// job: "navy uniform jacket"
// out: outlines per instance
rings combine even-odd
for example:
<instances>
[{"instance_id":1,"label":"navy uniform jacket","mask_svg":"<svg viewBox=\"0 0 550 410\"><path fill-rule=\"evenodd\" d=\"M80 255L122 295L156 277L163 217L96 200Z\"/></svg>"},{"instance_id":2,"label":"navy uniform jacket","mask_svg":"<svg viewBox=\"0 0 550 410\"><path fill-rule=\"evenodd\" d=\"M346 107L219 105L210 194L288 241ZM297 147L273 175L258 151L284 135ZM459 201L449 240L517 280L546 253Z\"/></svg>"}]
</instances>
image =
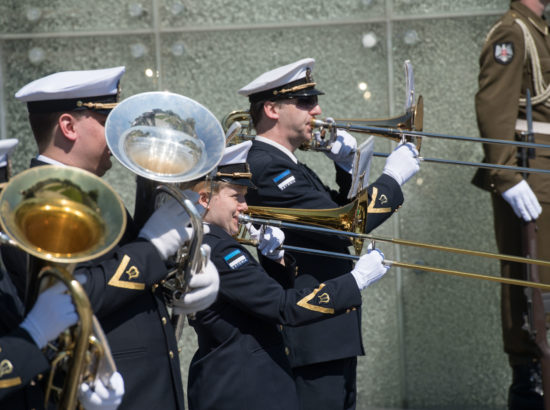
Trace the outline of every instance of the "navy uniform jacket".
<instances>
[{"instance_id":1,"label":"navy uniform jacket","mask_svg":"<svg viewBox=\"0 0 550 410\"><path fill-rule=\"evenodd\" d=\"M24 317L24 310L23 305L9 276L4 271L0 271L0 308L2 313L0 317L0 409L25 409L29 408L42 409L44 398L42 387L36 380L43 378L49 369L49 363L45 356L25 330L19 327Z\"/></svg>"},{"instance_id":2,"label":"navy uniform jacket","mask_svg":"<svg viewBox=\"0 0 550 410\"><path fill-rule=\"evenodd\" d=\"M210 232L203 239L212 249L211 258L220 275L220 288L217 300L211 307L198 313L191 323L198 335L199 347L192 360L189 373L188 393L190 410L244 410L273 409L298 410L298 403L295 387L287 357L288 351L278 324L298 324L324 319L361 304L361 296L353 275L345 275L319 285L316 289L296 289L284 290L275 278L285 282L295 274L292 263L286 268L272 261L266 264L272 277L268 275L247 250L219 226L210 225Z\"/></svg>"},{"instance_id":3,"label":"navy uniform jacket","mask_svg":"<svg viewBox=\"0 0 550 410\"><path fill-rule=\"evenodd\" d=\"M259 205L271 207L318 209L334 208L346 204L346 196L351 184L351 176L336 166L336 180L340 188L338 192L331 190L322 183L315 173L303 164L295 162L281 150L269 144L255 140L246 158L252 173L252 180L258 189L248 191L247 198L248 205ZM292 348L289 358L293 367L353 357L364 354L361 332L361 320L360 309L336 315L331 319L296 327L285 327L284 333ZM298 269L294 287L298 289L316 287L323 282L350 272L353 267L352 261L301 253L293 253ZM368 187L369 201L366 232L370 232L393 214L403 204L403 196L400 186L393 178L383 175ZM349 240L325 235L286 229L285 234L285 244L319 249L348 254Z\"/></svg>"},{"instance_id":4,"label":"navy uniform jacket","mask_svg":"<svg viewBox=\"0 0 550 410\"><path fill-rule=\"evenodd\" d=\"M184 398L177 344L167 309L164 302L162 288L156 285L167 275L167 269L157 250L149 241L137 239L137 231L130 217L125 233L119 244L111 251L98 259L78 265L74 273L86 275L86 281L83 285L89 297L92 307L106 334L118 370L123 376L125 387L125 394L120 409L184 409ZM25 276L25 253L13 248L2 247L2 257L10 274L20 278Z\"/></svg>"}]
</instances>

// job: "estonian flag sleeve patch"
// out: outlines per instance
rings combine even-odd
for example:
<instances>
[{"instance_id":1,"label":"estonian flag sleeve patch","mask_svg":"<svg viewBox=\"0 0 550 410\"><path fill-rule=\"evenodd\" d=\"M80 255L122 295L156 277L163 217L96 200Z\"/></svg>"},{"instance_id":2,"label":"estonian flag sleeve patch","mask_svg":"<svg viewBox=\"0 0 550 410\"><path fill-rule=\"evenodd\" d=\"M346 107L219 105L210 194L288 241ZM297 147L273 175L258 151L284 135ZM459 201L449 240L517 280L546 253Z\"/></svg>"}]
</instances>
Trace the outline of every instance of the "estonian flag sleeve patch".
<instances>
[{"instance_id":1,"label":"estonian flag sleeve patch","mask_svg":"<svg viewBox=\"0 0 550 410\"><path fill-rule=\"evenodd\" d=\"M289 169L285 170L285 171L273 178L274 183L276 184L281 191L296 182L295 178L291 173Z\"/></svg>"},{"instance_id":2,"label":"estonian flag sleeve patch","mask_svg":"<svg viewBox=\"0 0 550 410\"><path fill-rule=\"evenodd\" d=\"M230 268L234 270L247 263L248 263L248 259L244 253L241 250L237 249L232 251L225 256L224 255L224 259L226 263Z\"/></svg>"}]
</instances>

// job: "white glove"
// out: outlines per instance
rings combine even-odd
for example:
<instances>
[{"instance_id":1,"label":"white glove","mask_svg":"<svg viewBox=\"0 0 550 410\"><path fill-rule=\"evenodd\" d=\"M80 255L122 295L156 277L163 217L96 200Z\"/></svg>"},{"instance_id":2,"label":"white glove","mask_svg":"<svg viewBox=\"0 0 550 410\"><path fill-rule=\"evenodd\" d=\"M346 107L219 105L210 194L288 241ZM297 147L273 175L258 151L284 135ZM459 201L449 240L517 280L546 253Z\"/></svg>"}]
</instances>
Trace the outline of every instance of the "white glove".
<instances>
[{"instance_id":1,"label":"white glove","mask_svg":"<svg viewBox=\"0 0 550 410\"><path fill-rule=\"evenodd\" d=\"M78 317L71 296L65 292L68 288L60 282L47 289L39 295L35 304L24 320L19 326L26 330L39 348L45 347L49 341L56 339L60 333L72 325L76 324Z\"/></svg>"},{"instance_id":2,"label":"white glove","mask_svg":"<svg viewBox=\"0 0 550 410\"><path fill-rule=\"evenodd\" d=\"M370 250L358 260L354 268L351 272L355 279L360 290L361 290L380 279L389 269L391 267L383 264L384 256L382 252L378 249Z\"/></svg>"},{"instance_id":3,"label":"white glove","mask_svg":"<svg viewBox=\"0 0 550 410\"><path fill-rule=\"evenodd\" d=\"M87 383L82 383L79 388L78 398L85 410L113 410L117 409L121 402L124 394L124 384L123 379L120 373L114 372L109 381L110 385L108 389L98 378L93 384L91 388Z\"/></svg>"},{"instance_id":4,"label":"white glove","mask_svg":"<svg viewBox=\"0 0 550 410\"><path fill-rule=\"evenodd\" d=\"M324 153L339 166L348 172L350 172L353 165L353 161L357 146L357 141L351 134L346 131L341 129L337 129L337 134L336 141L333 142L331 150Z\"/></svg>"},{"instance_id":5,"label":"white glove","mask_svg":"<svg viewBox=\"0 0 550 410\"><path fill-rule=\"evenodd\" d=\"M211 250L209 246L205 244L200 246L207 260L207 264L204 270L196 274L193 274L189 280L189 286L191 289L183 295L180 299L174 298L173 303L173 313L178 315L181 314L189 314L206 309L216 300L219 289L220 280L218 272L215 266L210 259L210 254Z\"/></svg>"},{"instance_id":6,"label":"white glove","mask_svg":"<svg viewBox=\"0 0 550 410\"><path fill-rule=\"evenodd\" d=\"M536 220L541 213L542 209L534 193L526 181L522 179L522 181L502 193L503 198L509 203L518 218L520 218L526 221Z\"/></svg>"},{"instance_id":7,"label":"white glove","mask_svg":"<svg viewBox=\"0 0 550 410\"><path fill-rule=\"evenodd\" d=\"M400 143L388 157L383 170L383 174L389 175L398 182L400 186L401 186L417 173L420 167L419 164L419 153L414 144L409 142L405 143Z\"/></svg>"},{"instance_id":8,"label":"white glove","mask_svg":"<svg viewBox=\"0 0 550 410\"><path fill-rule=\"evenodd\" d=\"M5 139L1 141L0 142L0 167L4 167L7 165L9 156L18 143L19 142L17 139L13 138L11 139Z\"/></svg>"},{"instance_id":9,"label":"white glove","mask_svg":"<svg viewBox=\"0 0 550 410\"><path fill-rule=\"evenodd\" d=\"M276 227L266 226L268 227L262 226L257 230L250 222L246 226L252 239L258 241L258 249L261 253L263 255L272 260L277 261L281 260L284 256L284 250L280 248L284 242L285 236L282 230Z\"/></svg>"},{"instance_id":10,"label":"white glove","mask_svg":"<svg viewBox=\"0 0 550 410\"><path fill-rule=\"evenodd\" d=\"M170 256L175 254L182 244L189 240L192 230L186 228L190 221L190 217L185 210L175 199L170 197L151 216L147 221L139 233L139 237L149 240L158 250L163 260L167 260Z\"/></svg>"}]
</instances>

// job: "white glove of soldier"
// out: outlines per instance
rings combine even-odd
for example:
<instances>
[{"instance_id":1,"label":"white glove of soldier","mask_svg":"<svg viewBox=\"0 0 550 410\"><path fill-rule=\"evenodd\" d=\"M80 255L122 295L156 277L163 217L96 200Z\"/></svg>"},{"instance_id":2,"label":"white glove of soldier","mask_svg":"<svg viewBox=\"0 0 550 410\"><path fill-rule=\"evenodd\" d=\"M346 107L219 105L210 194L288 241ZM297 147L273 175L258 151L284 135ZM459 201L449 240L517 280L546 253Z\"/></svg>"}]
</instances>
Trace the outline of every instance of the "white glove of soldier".
<instances>
[{"instance_id":1,"label":"white glove of soldier","mask_svg":"<svg viewBox=\"0 0 550 410\"><path fill-rule=\"evenodd\" d=\"M398 182L400 186L401 186L417 173L420 167L419 164L419 153L414 144L409 142L407 143L400 143L388 157L384 166L383 173L390 176Z\"/></svg>"},{"instance_id":2,"label":"white glove of soldier","mask_svg":"<svg viewBox=\"0 0 550 410\"><path fill-rule=\"evenodd\" d=\"M187 315L207 308L215 302L218 293L220 281L218 272L215 266L210 259L211 248L205 244L200 246L207 261L205 269L198 273L191 276L188 284L191 289L179 298L174 298L173 303L173 313L178 315L183 314Z\"/></svg>"},{"instance_id":3,"label":"white glove of soldier","mask_svg":"<svg viewBox=\"0 0 550 410\"><path fill-rule=\"evenodd\" d=\"M502 193L503 198L509 203L518 218L520 218L526 221L536 220L541 213L542 209L534 193L526 181L522 179L522 181Z\"/></svg>"},{"instance_id":4,"label":"white glove of soldier","mask_svg":"<svg viewBox=\"0 0 550 410\"><path fill-rule=\"evenodd\" d=\"M116 372L110 377L110 388L106 387L98 378L93 384L91 388L87 383L81 383L78 394L78 398L85 410L113 410L117 409L121 402L124 394L124 384L123 379L120 373Z\"/></svg>"},{"instance_id":5,"label":"white glove of soldier","mask_svg":"<svg viewBox=\"0 0 550 410\"><path fill-rule=\"evenodd\" d=\"M384 256L382 252L378 249L368 250L368 253L364 255L357 261L355 266L351 273L354 277L360 290L361 290L380 279L391 267L383 264Z\"/></svg>"},{"instance_id":6,"label":"white glove of soldier","mask_svg":"<svg viewBox=\"0 0 550 410\"><path fill-rule=\"evenodd\" d=\"M354 154L355 154L357 147L357 141L351 134L346 131L341 129L337 129L337 134L336 141L333 142L331 150L324 153L339 166L348 172L350 172L353 165ZM326 121L333 122L332 118L327 118Z\"/></svg>"},{"instance_id":7,"label":"white glove of soldier","mask_svg":"<svg viewBox=\"0 0 550 410\"><path fill-rule=\"evenodd\" d=\"M258 249L261 253L263 255L272 260L277 261L281 260L284 256L284 250L280 248L284 242L285 236L282 230L276 227L266 226L268 227L262 226L257 230L250 222L246 226L252 239L258 241Z\"/></svg>"},{"instance_id":8,"label":"white glove of soldier","mask_svg":"<svg viewBox=\"0 0 550 410\"><path fill-rule=\"evenodd\" d=\"M35 342L39 348L45 347L49 341L56 339L60 333L77 322L78 318L71 296L65 292L68 288L60 282L47 289L39 295L35 304L24 320L19 326L26 330Z\"/></svg>"},{"instance_id":9,"label":"white glove of soldier","mask_svg":"<svg viewBox=\"0 0 550 410\"><path fill-rule=\"evenodd\" d=\"M185 210L175 199L170 197L151 216L147 221L139 233L139 237L149 240L158 250L163 260L167 260L170 256L174 255L182 244L189 240L191 230L186 229L190 221L190 217Z\"/></svg>"}]
</instances>

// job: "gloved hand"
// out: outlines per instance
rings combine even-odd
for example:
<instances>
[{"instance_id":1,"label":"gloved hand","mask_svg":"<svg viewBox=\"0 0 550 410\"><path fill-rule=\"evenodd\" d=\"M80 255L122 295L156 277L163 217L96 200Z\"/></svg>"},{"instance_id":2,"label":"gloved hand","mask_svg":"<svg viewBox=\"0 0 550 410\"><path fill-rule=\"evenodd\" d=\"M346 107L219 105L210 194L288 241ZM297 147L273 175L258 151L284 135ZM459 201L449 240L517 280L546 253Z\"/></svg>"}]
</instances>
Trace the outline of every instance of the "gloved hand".
<instances>
[{"instance_id":1,"label":"gloved hand","mask_svg":"<svg viewBox=\"0 0 550 410\"><path fill-rule=\"evenodd\" d=\"M17 139L13 138L11 139L5 139L1 141L0 142L0 167L4 167L7 166L8 162L8 158L11 153L19 142Z\"/></svg>"},{"instance_id":2,"label":"gloved hand","mask_svg":"<svg viewBox=\"0 0 550 410\"><path fill-rule=\"evenodd\" d=\"M66 292L67 288L63 283L59 282L51 287L40 293L34 306L20 325L20 327L26 330L39 348L45 347L49 341L56 339L60 333L77 322L78 318L71 296Z\"/></svg>"},{"instance_id":3,"label":"gloved hand","mask_svg":"<svg viewBox=\"0 0 550 410\"><path fill-rule=\"evenodd\" d=\"M357 261L355 266L351 273L354 277L360 290L361 290L380 279L389 269L391 267L383 264L384 256L380 250L375 248L376 249L370 250Z\"/></svg>"},{"instance_id":4,"label":"gloved hand","mask_svg":"<svg viewBox=\"0 0 550 410\"><path fill-rule=\"evenodd\" d=\"M174 199L170 197L156 210L147 221L139 233L139 237L149 240L158 250L163 260L167 260L170 256L174 255L182 244L189 240L192 229L186 229L190 221L189 216L183 207Z\"/></svg>"},{"instance_id":5,"label":"gloved hand","mask_svg":"<svg viewBox=\"0 0 550 410\"><path fill-rule=\"evenodd\" d=\"M414 144L409 142L405 143L400 143L388 157L384 166L383 173L390 176L398 182L400 186L401 186L417 173L420 167L419 164L419 153Z\"/></svg>"},{"instance_id":6,"label":"gloved hand","mask_svg":"<svg viewBox=\"0 0 550 410\"><path fill-rule=\"evenodd\" d=\"M79 388L78 398L85 410L113 410L117 409L121 402L124 394L124 384L123 379L120 373L116 372L110 377L110 386L108 389L98 378L93 384L91 388L87 383L82 383Z\"/></svg>"},{"instance_id":7,"label":"gloved hand","mask_svg":"<svg viewBox=\"0 0 550 410\"><path fill-rule=\"evenodd\" d=\"M353 165L354 154L355 154L357 147L357 141L351 134L346 131L341 129L337 129L337 134L336 141L333 142L332 147L330 151L325 151L325 154L339 166L348 172L350 172ZM330 122L331 118L325 119Z\"/></svg>"},{"instance_id":8,"label":"gloved hand","mask_svg":"<svg viewBox=\"0 0 550 410\"><path fill-rule=\"evenodd\" d=\"M262 226L257 230L250 222L246 226L251 238L259 242L258 249L261 253L263 255L272 260L277 261L281 260L284 256L284 250L280 248L284 242L285 236L282 230L276 227L266 226L268 227Z\"/></svg>"},{"instance_id":9,"label":"gloved hand","mask_svg":"<svg viewBox=\"0 0 550 410\"><path fill-rule=\"evenodd\" d=\"M509 203L517 217L527 221L536 220L541 213L542 209L534 193L526 181L522 179L522 181L502 193L503 198Z\"/></svg>"},{"instance_id":10,"label":"gloved hand","mask_svg":"<svg viewBox=\"0 0 550 410\"><path fill-rule=\"evenodd\" d=\"M178 315L183 314L189 314L206 309L215 302L218 294L220 281L218 272L215 266L210 259L211 250L209 245L205 244L200 246L207 261L206 267L200 272L192 275L188 284L191 289L179 298L174 298L172 302L173 304L173 313Z\"/></svg>"}]
</instances>

